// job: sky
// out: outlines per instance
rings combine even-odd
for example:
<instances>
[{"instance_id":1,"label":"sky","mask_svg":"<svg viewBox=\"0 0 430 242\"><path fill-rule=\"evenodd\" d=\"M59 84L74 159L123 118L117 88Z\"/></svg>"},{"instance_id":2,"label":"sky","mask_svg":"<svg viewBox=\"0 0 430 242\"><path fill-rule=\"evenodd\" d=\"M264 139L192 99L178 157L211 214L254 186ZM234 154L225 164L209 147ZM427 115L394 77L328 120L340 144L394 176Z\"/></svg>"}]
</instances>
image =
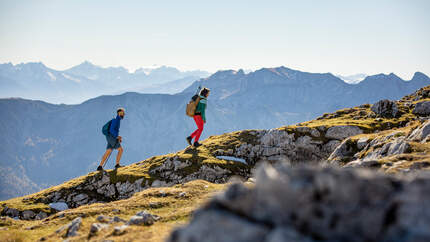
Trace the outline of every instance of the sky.
<instances>
[{"instance_id":1,"label":"sky","mask_svg":"<svg viewBox=\"0 0 430 242\"><path fill-rule=\"evenodd\" d=\"M108 0L0 0L0 63L42 62L53 69L64 70L87 60L99 66L123 66L132 71L140 67L156 65L168 65L184 70L200 69L212 72L222 69L253 69L282 66L309 72L328 72L344 75L360 73L372 74L393 72L405 79L410 79L415 71L421 71L430 76L430 0L364 0L356 1L334 0L317 1L235 0L219 0L215 1L197 0L118 1Z\"/></svg>"}]
</instances>

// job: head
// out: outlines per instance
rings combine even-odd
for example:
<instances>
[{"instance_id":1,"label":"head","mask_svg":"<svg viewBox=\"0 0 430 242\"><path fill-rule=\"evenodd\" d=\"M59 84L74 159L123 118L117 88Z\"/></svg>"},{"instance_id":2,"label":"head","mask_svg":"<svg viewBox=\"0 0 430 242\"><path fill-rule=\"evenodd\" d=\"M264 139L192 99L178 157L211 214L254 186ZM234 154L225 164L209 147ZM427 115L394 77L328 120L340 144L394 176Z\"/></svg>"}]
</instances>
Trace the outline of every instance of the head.
<instances>
[{"instance_id":1,"label":"head","mask_svg":"<svg viewBox=\"0 0 430 242\"><path fill-rule=\"evenodd\" d=\"M207 98L208 97L210 93L210 89L206 88L204 88L200 91L200 95L206 97Z\"/></svg>"},{"instance_id":2,"label":"head","mask_svg":"<svg viewBox=\"0 0 430 242\"><path fill-rule=\"evenodd\" d=\"M117 115L121 117L121 119L123 119L125 115L125 109L123 108L118 108L117 111Z\"/></svg>"}]
</instances>

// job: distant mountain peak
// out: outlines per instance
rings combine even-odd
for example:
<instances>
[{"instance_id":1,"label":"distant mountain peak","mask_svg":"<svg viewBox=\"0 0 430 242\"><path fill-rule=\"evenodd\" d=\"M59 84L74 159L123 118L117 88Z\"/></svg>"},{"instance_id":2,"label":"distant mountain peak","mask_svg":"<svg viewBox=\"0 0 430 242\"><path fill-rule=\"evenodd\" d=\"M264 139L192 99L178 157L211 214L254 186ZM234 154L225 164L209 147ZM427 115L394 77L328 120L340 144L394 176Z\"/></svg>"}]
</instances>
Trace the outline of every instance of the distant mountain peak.
<instances>
[{"instance_id":1,"label":"distant mountain peak","mask_svg":"<svg viewBox=\"0 0 430 242\"><path fill-rule=\"evenodd\" d=\"M421 72L415 72L412 79L410 80L417 80L421 81L424 80L430 81L430 78L428 76Z\"/></svg>"},{"instance_id":2,"label":"distant mountain peak","mask_svg":"<svg viewBox=\"0 0 430 242\"><path fill-rule=\"evenodd\" d=\"M218 71L209 77L212 78L220 78L222 79L234 76L241 76L245 75L244 71L241 69L237 71L235 70L222 70Z\"/></svg>"},{"instance_id":3,"label":"distant mountain peak","mask_svg":"<svg viewBox=\"0 0 430 242\"><path fill-rule=\"evenodd\" d=\"M78 65L81 66L97 66L95 65L89 61L87 60L86 60L80 64Z\"/></svg>"},{"instance_id":4,"label":"distant mountain peak","mask_svg":"<svg viewBox=\"0 0 430 242\"><path fill-rule=\"evenodd\" d=\"M41 62L30 62L26 63L21 63L16 66L22 66L26 65L27 66L35 67L48 68Z\"/></svg>"}]
</instances>

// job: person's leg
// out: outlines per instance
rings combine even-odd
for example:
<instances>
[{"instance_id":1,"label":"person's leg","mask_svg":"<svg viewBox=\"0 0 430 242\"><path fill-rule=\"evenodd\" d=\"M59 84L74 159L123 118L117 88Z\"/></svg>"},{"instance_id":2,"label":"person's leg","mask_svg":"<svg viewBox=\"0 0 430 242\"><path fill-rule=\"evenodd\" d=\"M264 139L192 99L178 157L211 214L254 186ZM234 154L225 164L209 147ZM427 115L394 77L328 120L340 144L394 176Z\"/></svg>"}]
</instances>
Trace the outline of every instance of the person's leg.
<instances>
[{"instance_id":1,"label":"person's leg","mask_svg":"<svg viewBox=\"0 0 430 242\"><path fill-rule=\"evenodd\" d=\"M198 128L197 132L195 136L195 142L198 142L201 135L203 131L204 126L204 122L201 116L199 115L198 114L196 121L196 125L197 123Z\"/></svg>"},{"instance_id":2,"label":"person's leg","mask_svg":"<svg viewBox=\"0 0 430 242\"><path fill-rule=\"evenodd\" d=\"M190 136L190 137L195 138L200 131L199 126L200 122L202 119L200 115L195 115L193 118L197 126L197 128Z\"/></svg>"},{"instance_id":3,"label":"person's leg","mask_svg":"<svg viewBox=\"0 0 430 242\"><path fill-rule=\"evenodd\" d=\"M121 146L120 148L119 146L117 155L116 160L116 165L119 165L120 164L120 160L123 152L123 148Z\"/></svg>"},{"instance_id":4,"label":"person's leg","mask_svg":"<svg viewBox=\"0 0 430 242\"><path fill-rule=\"evenodd\" d=\"M107 157L108 158L112 151L112 149L107 149L103 156L102 155L102 159L100 163L100 166L103 166L106 161Z\"/></svg>"}]
</instances>

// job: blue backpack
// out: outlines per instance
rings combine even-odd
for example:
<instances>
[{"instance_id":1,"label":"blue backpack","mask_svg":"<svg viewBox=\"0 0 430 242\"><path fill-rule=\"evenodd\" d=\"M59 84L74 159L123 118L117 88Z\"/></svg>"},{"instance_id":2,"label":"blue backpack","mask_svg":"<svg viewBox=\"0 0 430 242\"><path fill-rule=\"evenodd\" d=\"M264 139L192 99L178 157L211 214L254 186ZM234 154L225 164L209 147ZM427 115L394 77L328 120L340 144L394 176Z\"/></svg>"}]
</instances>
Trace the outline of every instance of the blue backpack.
<instances>
[{"instance_id":1,"label":"blue backpack","mask_svg":"<svg viewBox=\"0 0 430 242\"><path fill-rule=\"evenodd\" d=\"M102 132L105 136L109 135L110 125L111 127L112 120L108 121L102 128Z\"/></svg>"}]
</instances>

